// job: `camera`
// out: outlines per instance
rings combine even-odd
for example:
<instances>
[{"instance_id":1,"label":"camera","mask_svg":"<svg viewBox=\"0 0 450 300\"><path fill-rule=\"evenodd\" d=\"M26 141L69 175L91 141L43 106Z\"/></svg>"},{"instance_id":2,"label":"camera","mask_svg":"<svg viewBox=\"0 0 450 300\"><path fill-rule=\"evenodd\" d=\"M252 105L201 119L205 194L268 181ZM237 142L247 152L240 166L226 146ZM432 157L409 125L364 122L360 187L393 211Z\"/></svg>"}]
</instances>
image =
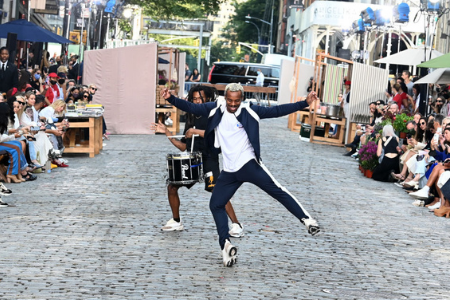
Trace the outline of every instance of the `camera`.
<instances>
[{"instance_id":1,"label":"camera","mask_svg":"<svg viewBox=\"0 0 450 300\"><path fill-rule=\"evenodd\" d=\"M411 139L412 137L412 135L411 134L407 134L407 139Z\"/></svg>"}]
</instances>

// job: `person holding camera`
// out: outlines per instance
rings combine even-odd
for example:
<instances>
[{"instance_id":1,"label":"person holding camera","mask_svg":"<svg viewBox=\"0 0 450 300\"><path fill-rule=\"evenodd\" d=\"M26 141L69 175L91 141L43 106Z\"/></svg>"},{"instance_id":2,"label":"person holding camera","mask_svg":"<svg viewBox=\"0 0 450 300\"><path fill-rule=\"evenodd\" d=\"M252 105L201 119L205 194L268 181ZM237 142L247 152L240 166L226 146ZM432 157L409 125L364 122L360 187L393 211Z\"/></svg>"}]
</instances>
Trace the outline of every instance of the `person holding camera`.
<instances>
[{"instance_id":1,"label":"person holding camera","mask_svg":"<svg viewBox=\"0 0 450 300\"><path fill-rule=\"evenodd\" d=\"M403 165L403 167L399 175L392 171L391 175L398 180L402 181L400 184L405 187L418 188L418 183L421 176L425 173L425 169L426 165L416 159L419 152L425 150L429 150L429 145L431 138L430 134L427 134L428 130L426 118L421 118L417 127L417 130L413 138L410 134L407 140L407 146L403 150L406 152L399 158ZM437 123L441 123L443 118L438 117ZM434 125L434 119L433 121L433 127ZM410 129L407 127L408 131ZM419 162L419 165L416 164Z\"/></svg>"},{"instance_id":2,"label":"person holding camera","mask_svg":"<svg viewBox=\"0 0 450 300\"><path fill-rule=\"evenodd\" d=\"M57 100L51 105L43 109L39 113L39 117L46 120L46 131L53 146L53 149L59 151L55 153L60 156L64 148L62 140L65 132L69 126L68 120L62 120L58 122L63 116L66 108L66 104L64 100ZM69 167L63 162L57 162L55 159L54 163L60 167Z\"/></svg>"}]
</instances>

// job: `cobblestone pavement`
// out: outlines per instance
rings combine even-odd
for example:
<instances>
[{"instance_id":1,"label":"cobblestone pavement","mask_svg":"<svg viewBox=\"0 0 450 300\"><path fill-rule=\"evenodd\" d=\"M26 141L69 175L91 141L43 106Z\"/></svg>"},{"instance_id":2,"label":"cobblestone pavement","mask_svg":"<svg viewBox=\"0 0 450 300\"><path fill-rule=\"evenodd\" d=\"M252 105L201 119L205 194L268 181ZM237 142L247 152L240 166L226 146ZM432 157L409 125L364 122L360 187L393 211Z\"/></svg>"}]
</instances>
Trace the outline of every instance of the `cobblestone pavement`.
<instances>
[{"instance_id":1,"label":"cobblestone pavement","mask_svg":"<svg viewBox=\"0 0 450 300\"><path fill-rule=\"evenodd\" d=\"M262 155L266 165L278 181L301 200L304 206L321 224L324 233L315 237L308 235L304 227L278 203L250 184L244 184L234 197L233 203L239 219L245 226L245 237L232 240L238 248L238 264L231 268L223 268L213 220L208 207L209 196L200 185L180 190L185 231L168 233L159 230L171 216L165 190L165 155L175 150L164 136L112 136L101 154L92 159L82 155L68 156L70 168L54 170L51 174L41 174L35 182L8 185L15 193L6 199L16 206L0 209L2 223L0 269L0 299L399 299L449 299L448 265L450 254L449 236L450 220L435 217L425 209L412 206L412 199L393 184L379 183L361 176L355 160L342 156L344 148L305 143L298 139L298 134L286 130L287 118L261 121Z\"/></svg>"}]
</instances>

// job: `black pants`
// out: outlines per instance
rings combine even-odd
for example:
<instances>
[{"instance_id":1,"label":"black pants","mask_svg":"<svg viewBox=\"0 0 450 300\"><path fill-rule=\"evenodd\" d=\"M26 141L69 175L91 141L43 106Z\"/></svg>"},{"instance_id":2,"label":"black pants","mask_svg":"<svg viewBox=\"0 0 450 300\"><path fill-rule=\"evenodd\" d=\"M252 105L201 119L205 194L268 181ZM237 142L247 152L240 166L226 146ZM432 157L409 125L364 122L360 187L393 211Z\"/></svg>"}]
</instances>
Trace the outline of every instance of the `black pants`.
<instances>
[{"instance_id":1,"label":"black pants","mask_svg":"<svg viewBox=\"0 0 450 300\"><path fill-rule=\"evenodd\" d=\"M384 157L381 163L374 169L372 179L379 181L383 181L385 182L389 181L389 176L392 171L396 173L400 173L399 166L399 155L395 156L397 157L391 158L384 156Z\"/></svg>"}]
</instances>

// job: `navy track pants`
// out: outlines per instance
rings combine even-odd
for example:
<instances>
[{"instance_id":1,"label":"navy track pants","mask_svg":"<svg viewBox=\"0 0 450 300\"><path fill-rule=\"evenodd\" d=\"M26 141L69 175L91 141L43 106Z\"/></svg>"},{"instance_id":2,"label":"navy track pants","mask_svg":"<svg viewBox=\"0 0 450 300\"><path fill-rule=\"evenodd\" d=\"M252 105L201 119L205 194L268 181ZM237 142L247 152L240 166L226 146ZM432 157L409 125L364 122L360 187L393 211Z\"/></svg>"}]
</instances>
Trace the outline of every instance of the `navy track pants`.
<instances>
[{"instance_id":1,"label":"navy track pants","mask_svg":"<svg viewBox=\"0 0 450 300\"><path fill-rule=\"evenodd\" d=\"M214 218L219 236L219 243L222 250L226 239L229 239L228 217L225 210L225 206L237 190L245 181L256 185L282 204L290 212L300 220L304 218L310 218L308 212L304 210L299 201L277 182L263 164L257 162L254 158L244 165L241 169L236 172L230 172L222 171L214 188L210 201L210 209Z\"/></svg>"}]
</instances>

